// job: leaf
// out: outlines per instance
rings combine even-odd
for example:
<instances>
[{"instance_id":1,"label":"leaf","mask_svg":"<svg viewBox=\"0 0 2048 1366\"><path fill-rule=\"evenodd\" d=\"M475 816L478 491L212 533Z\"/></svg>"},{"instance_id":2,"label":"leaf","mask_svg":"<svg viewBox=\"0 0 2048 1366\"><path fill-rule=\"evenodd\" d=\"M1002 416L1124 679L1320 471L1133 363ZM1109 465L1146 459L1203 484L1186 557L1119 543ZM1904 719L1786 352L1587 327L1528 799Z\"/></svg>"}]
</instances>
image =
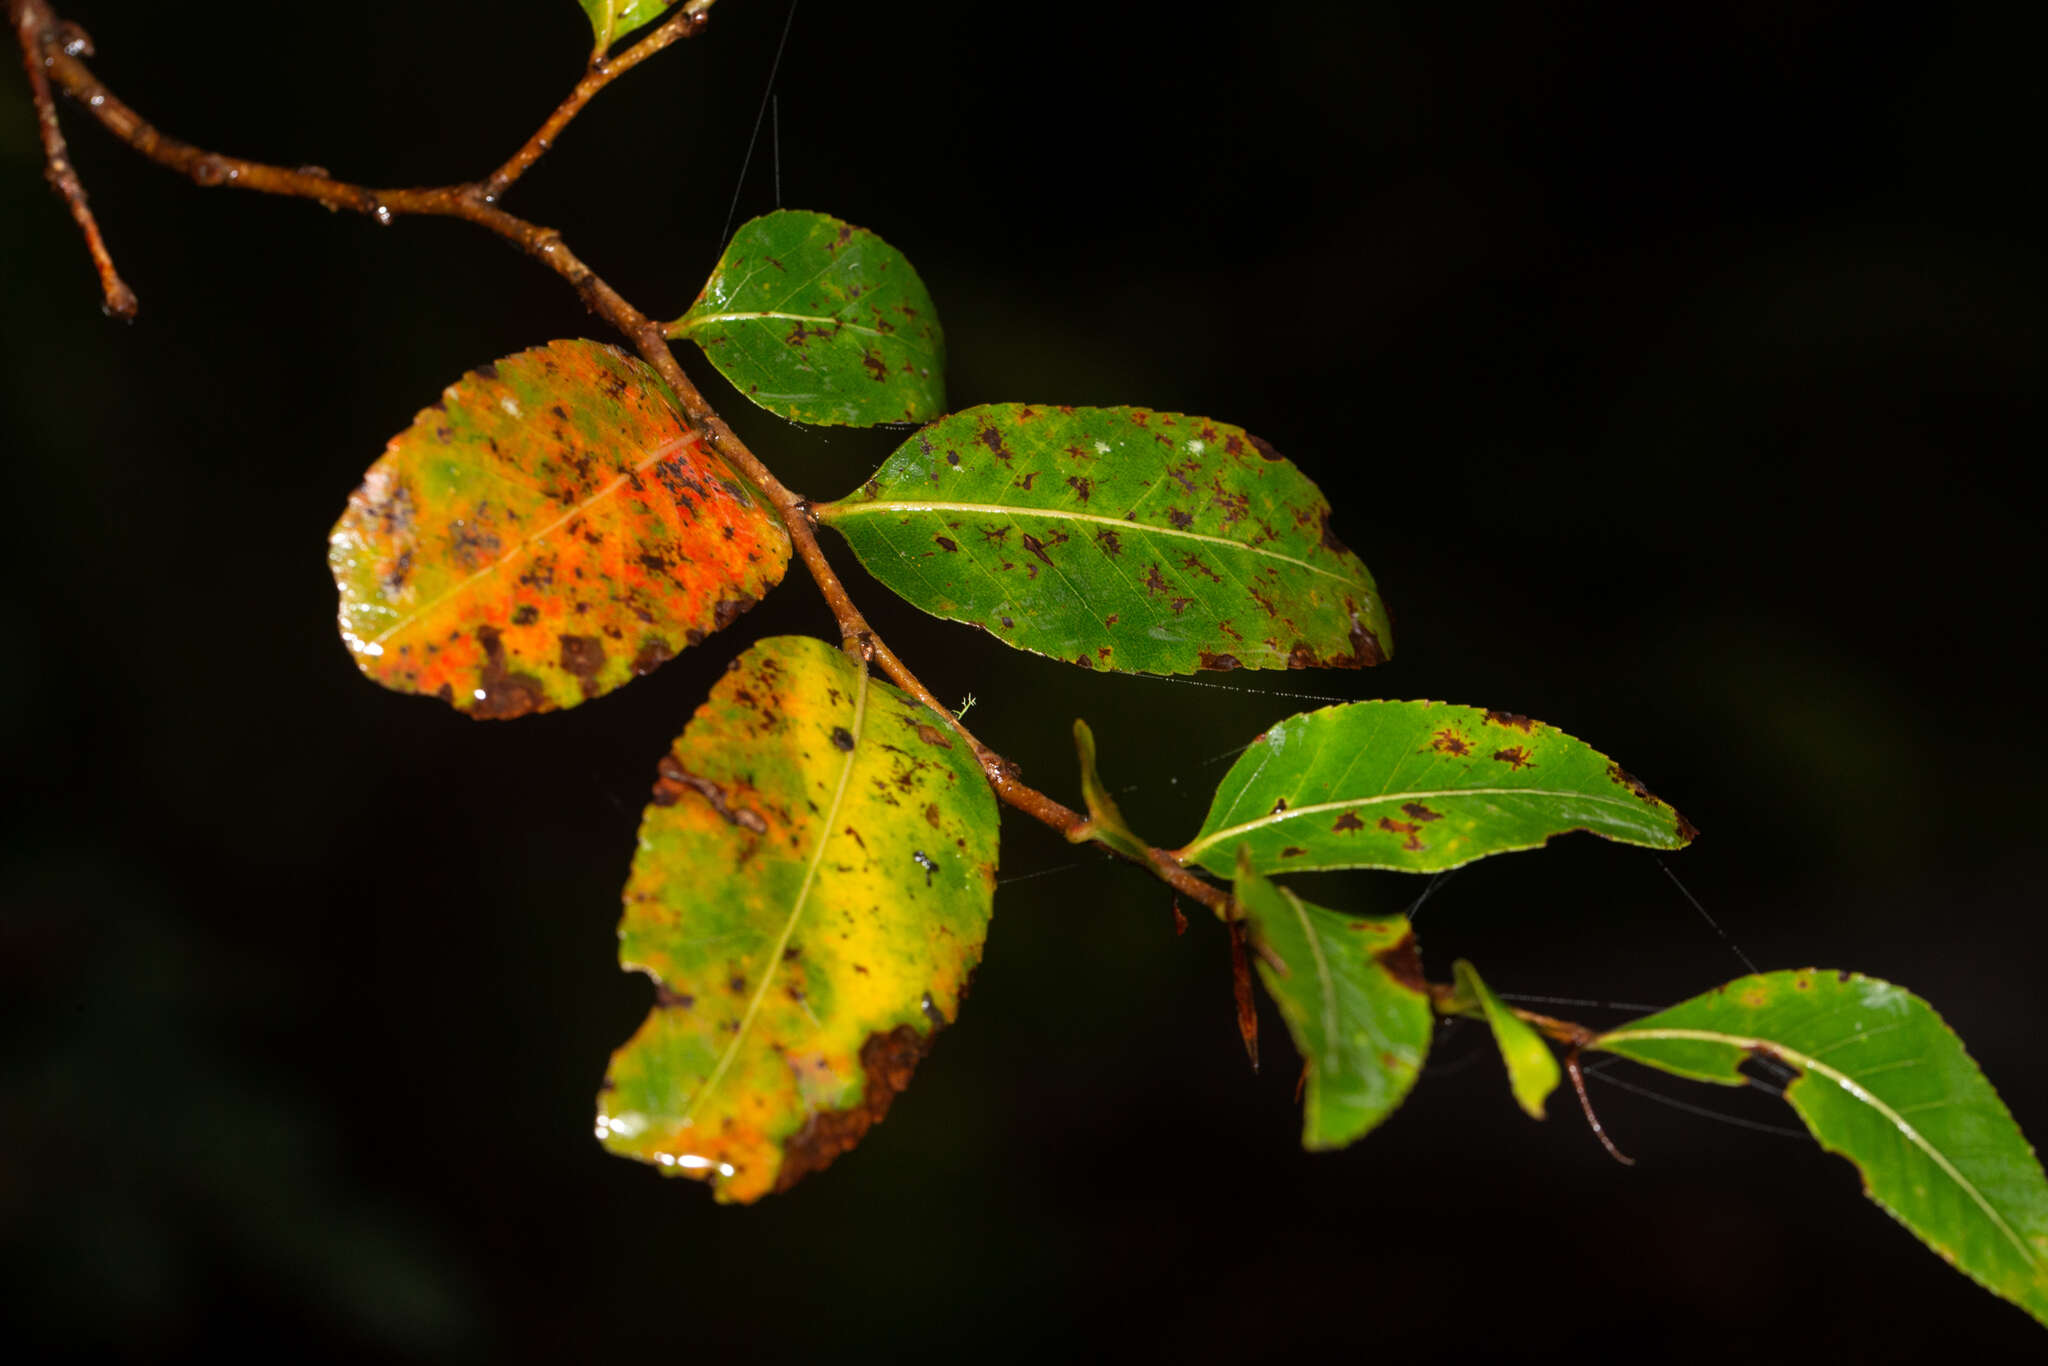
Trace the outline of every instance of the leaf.
<instances>
[{"instance_id":1,"label":"leaf","mask_svg":"<svg viewBox=\"0 0 2048 1366\"><path fill-rule=\"evenodd\" d=\"M1259 975L1279 1008L1307 1068L1303 1143L1308 1150L1339 1149L1364 1135L1398 1108L1416 1081L1432 1035L1433 1010L1422 978L1416 942L1406 918L1360 919L1307 904L1287 888L1268 881L1241 861L1232 893L1260 952Z\"/></svg>"},{"instance_id":2,"label":"leaf","mask_svg":"<svg viewBox=\"0 0 2048 1366\"><path fill-rule=\"evenodd\" d=\"M825 214L779 210L741 225L692 308L668 328L668 336L696 341L715 366L746 398L784 417L809 424L869 426L884 422L927 420L944 410L944 340L930 296L907 258L878 236Z\"/></svg>"},{"instance_id":3,"label":"leaf","mask_svg":"<svg viewBox=\"0 0 2048 1366\"><path fill-rule=\"evenodd\" d=\"M616 41L660 17L677 0L578 0L593 28L596 53L603 54Z\"/></svg>"},{"instance_id":4,"label":"leaf","mask_svg":"<svg viewBox=\"0 0 2048 1366\"><path fill-rule=\"evenodd\" d=\"M1330 507L1313 484L1268 445L1239 428L1203 418L1131 408L1079 408L1002 404L973 408L936 422L906 441L859 491L816 512L845 535L866 569L890 588L932 615L979 625L1013 646L1095 668L1170 674L1242 668L1356 667L1378 663L1389 653L1390 628L1371 575L1330 531Z\"/></svg>"},{"instance_id":5,"label":"leaf","mask_svg":"<svg viewBox=\"0 0 2048 1366\"><path fill-rule=\"evenodd\" d=\"M475 370L451 386L372 465L331 535L329 562L340 593L341 634L366 676L394 690L433 694L475 717L503 718L574 705L643 675L747 609L783 576L790 554L789 536L774 515L680 419L668 388L650 368L612 347L586 341L558 341Z\"/></svg>"},{"instance_id":6,"label":"leaf","mask_svg":"<svg viewBox=\"0 0 2048 1366\"><path fill-rule=\"evenodd\" d=\"M1092 840L1146 864L1150 862L1150 846L1130 829L1112 796L1101 780L1097 769L1094 736L1084 720L1075 719L1073 730L1081 771L1081 783L1090 819L1066 836L1071 844Z\"/></svg>"},{"instance_id":7,"label":"leaf","mask_svg":"<svg viewBox=\"0 0 2048 1366\"><path fill-rule=\"evenodd\" d=\"M714 1182L720 1202L750 1202L828 1164L883 1117L937 1030L956 1016L987 932L997 852L994 796L972 755L936 715L869 674L863 664L824 642L796 636L761 640L735 662L661 762L652 804L645 810L620 927L620 962L656 980L656 1006L631 1040L612 1056L596 1131L610 1151Z\"/></svg>"},{"instance_id":8,"label":"leaf","mask_svg":"<svg viewBox=\"0 0 2048 1366\"><path fill-rule=\"evenodd\" d=\"M1689 823L1606 756L1550 726L1508 713L1428 702L1365 701L1298 714L1276 725L1249 745L1220 783L1200 833L1179 852L1181 859L1227 874L1239 848L1248 849L1261 873L1363 867L1425 872L1446 869L1492 854L1540 846L1556 834L1582 829L1621 842L1666 849L1682 847L1697 835Z\"/></svg>"},{"instance_id":9,"label":"leaf","mask_svg":"<svg viewBox=\"0 0 2048 1366\"><path fill-rule=\"evenodd\" d=\"M1809 969L1749 976L1603 1035L1589 1045L1680 1076L1731 1086L1747 1083L1741 1067L1752 1055L1773 1059L1799 1073L1783 1093L1824 1149L1845 1156L1859 1169L1867 1194L1949 1263L2048 1325L2048 1176L2006 1108L1953 1032L1927 1004L1902 988L1857 974Z\"/></svg>"},{"instance_id":10,"label":"leaf","mask_svg":"<svg viewBox=\"0 0 2048 1366\"><path fill-rule=\"evenodd\" d=\"M1547 1098L1560 1084L1562 1071L1552 1051L1535 1029L1516 1015L1483 981L1469 962L1461 959L1453 963L1454 979L1461 1001L1468 1000L1485 1015L1509 1074L1511 1090L1519 1106L1534 1119L1544 1120Z\"/></svg>"}]
</instances>

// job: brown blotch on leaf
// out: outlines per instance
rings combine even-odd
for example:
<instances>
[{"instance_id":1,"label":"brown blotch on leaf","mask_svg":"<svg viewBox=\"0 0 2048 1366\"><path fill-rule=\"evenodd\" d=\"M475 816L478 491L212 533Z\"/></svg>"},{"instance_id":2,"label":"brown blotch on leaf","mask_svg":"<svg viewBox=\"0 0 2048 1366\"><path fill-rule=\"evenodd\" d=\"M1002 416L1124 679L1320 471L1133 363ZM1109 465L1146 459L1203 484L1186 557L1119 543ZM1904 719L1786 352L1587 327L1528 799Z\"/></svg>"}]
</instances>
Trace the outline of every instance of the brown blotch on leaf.
<instances>
[{"instance_id":1,"label":"brown blotch on leaf","mask_svg":"<svg viewBox=\"0 0 2048 1366\"><path fill-rule=\"evenodd\" d=\"M1185 529L1193 524L1193 516L1180 508L1169 508L1167 515L1170 523L1177 529Z\"/></svg>"},{"instance_id":2,"label":"brown blotch on leaf","mask_svg":"<svg viewBox=\"0 0 2048 1366\"><path fill-rule=\"evenodd\" d=\"M1375 956L1376 960L1389 975L1402 985L1418 993L1428 995L1429 987L1424 977L1418 947L1414 935L1410 932L1394 945L1380 951Z\"/></svg>"},{"instance_id":3,"label":"brown blotch on leaf","mask_svg":"<svg viewBox=\"0 0 2048 1366\"><path fill-rule=\"evenodd\" d=\"M758 599L750 595L742 594L738 597L720 600L714 607L714 621L716 629L724 629L758 603Z\"/></svg>"},{"instance_id":4,"label":"brown blotch on leaf","mask_svg":"<svg viewBox=\"0 0 2048 1366\"><path fill-rule=\"evenodd\" d=\"M1046 550L1044 542L1038 538L1027 533L1022 536L1021 543L1026 550L1043 562L1048 565L1052 563Z\"/></svg>"},{"instance_id":5,"label":"brown blotch on leaf","mask_svg":"<svg viewBox=\"0 0 2048 1366\"><path fill-rule=\"evenodd\" d=\"M806 1175L826 1168L839 1156L855 1147L873 1125L883 1121L896 1095L907 1087L918 1063L929 1048L929 1040L910 1025L900 1025L887 1033L870 1034L859 1054L865 1077L861 1101L844 1110L816 1112L786 1144L776 1183L777 1192L786 1191Z\"/></svg>"},{"instance_id":6,"label":"brown blotch on leaf","mask_svg":"<svg viewBox=\"0 0 2048 1366\"><path fill-rule=\"evenodd\" d=\"M695 791L705 799L723 820L757 834L766 834L767 824L759 814L749 809L732 805L726 790L713 780L690 773L672 753L663 756L657 767L658 776L651 799L654 805L674 806L686 791Z\"/></svg>"},{"instance_id":7,"label":"brown blotch on leaf","mask_svg":"<svg viewBox=\"0 0 2048 1366\"><path fill-rule=\"evenodd\" d=\"M1261 458L1269 462L1278 462L1284 458L1272 444L1254 435L1247 433L1247 438L1258 452ZM1236 438L1232 437L1225 447L1233 453L1237 452Z\"/></svg>"},{"instance_id":8,"label":"brown blotch on leaf","mask_svg":"<svg viewBox=\"0 0 2048 1366\"><path fill-rule=\"evenodd\" d=\"M1007 462L1012 459L1012 454L1003 442L1000 431L992 425L984 425L977 432L976 439L993 453L997 459Z\"/></svg>"},{"instance_id":9,"label":"brown blotch on leaf","mask_svg":"<svg viewBox=\"0 0 2048 1366\"><path fill-rule=\"evenodd\" d=\"M1226 671L1236 670L1242 667L1241 661L1231 655L1203 651L1198 654L1198 667L1205 670Z\"/></svg>"},{"instance_id":10,"label":"brown blotch on leaf","mask_svg":"<svg viewBox=\"0 0 2048 1366\"><path fill-rule=\"evenodd\" d=\"M1305 855L1308 851L1302 847L1290 845L1282 849L1280 856L1284 858L1299 857Z\"/></svg>"},{"instance_id":11,"label":"brown blotch on leaf","mask_svg":"<svg viewBox=\"0 0 2048 1366\"><path fill-rule=\"evenodd\" d=\"M935 543L943 550L949 553L954 553L958 551L958 546L956 542L945 536L934 536Z\"/></svg>"},{"instance_id":12,"label":"brown blotch on leaf","mask_svg":"<svg viewBox=\"0 0 2048 1366\"><path fill-rule=\"evenodd\" d=\"M564 634L559 639L559 662L562 669L577 678L585 697L595 696L600 689L596 678L606 660L602 641L597 637Z\"/></svg>"},{"instance_id":13,"label":"brown blotch on leaf","mask_svg":"<svg viewBox=\"0 0 2048 1366\"><path fill-rule=\"evenodd\" d=\"M1323 548L1339 555L1349 554L1348 549L1334 533L1331 526L1332 511L1326 506L1319 510L1320 534L1320 542Z\"/></svg>"},{"instance_id":14,"label":"brown blotch on leaf","mask_svg":"<svg viewBox=\"0 0 2048 1366\"><path fill-rule=\"evenodd\" d=\"M951 740L939 729L927 723L919 723L916 728L920 740L927 744L950 750L952 746Z\"/></svg>"},{"instance_id":15,"label":"brown blotch on leaf","mask_svg":"<svg viewBox=\"0 0 2048 1366\"><path fill-rule=\"evenodd\" d=\"M1531 733L1535 724L1528 716L1497 710L1488 709L1484 714L1484 719L1487 723L1520 730L1525 733Z\"/></svg>"},{"instance_id":16,"label":"brown blotch on leaf","mask_svg":"<svg viewBox=\"0 0 2048 1366\"><path fill-rule=\"evenodd\" d=\"M928 824L935 829L939 827L940 819L939 809L935 803L929 803L925 809L924 816Z\"/></svg>"},{"instance_id":17,"label":"brown blotch on leaf","mask_svg":"<svg viewBox=\"0 0 2048 1366\"><path fill-rule=\"evenodd\" d=\"M695 998L691 995L675 991L664 983L657 982L655 986L655 1006L661 1009L678 1009L689 1010L694 1004Z\"/></svg>"},{"instance_id":18,"label":"brown blotch on leaf","mask_svg":"<svg viewBox=\"0 0 2048 1366\"><path fill-rule=\"evenodd\" d=\"M842 752L851 752L855 746L854 738L847 728L840 726L833 729L831 739L834 746Z\"/></svg>"},{"instance_id":19,"label":"brown blotch on leaf","mask_svg":"<svg viewBox=\"0 0 2048 1366\"><path fill-rule=\"evenodd\" d=\"M1389 817L1382 817L1377 823L1380 829L1402 837L1403 848L1416 852L1423 851L1426 847L1419 838L1420 826L1413 821L1397 821Z\"/></svg>"},{"instance_id":20,"label":"brown blotch on leaf","mask_svg":"<svg viewBox=\"0 0 2048 1366\"><path fill-rule=\"evenodd\" d=\"M1340 814L1334 822L1332 828L1332 832L1345 832L1363 829L1363 823L1354 812L1347 811Z\"/></svg>"},{"instance_id":21,"label":"brown blotch on leaf","mask_svg":"<svg viewBox=\"0 0 2048 1366\"><path fill-rule=\"evenodd\" d=\"M1516 746L1494 752L1492 757L1495 761L1507 763L1514 769L1519 770L1533 765L1525 748L1520 746Z\"/></svg>"},{"instance_id":22,"label":"brown blotch on leaf","mask_svg":"<svg viewBox=\"0 0 2048 1366\"><path fill-rule=\"evenodd\" d=\"M1412 801L1403 804L1402 811L1412 819L1419 822L1430 822L1442 819L1443 815L1433 810L1423 803L1418 801Z\"/></svg>"},{"instance_id":23,"label":"brown blotch on leaf","mask_svg":"<svg viewBox=\"0 0 2048 1366\"><path fill-rule=\"evenodd\" d=\"M643 644L631 663L631 668L636 675L643 676L652 672L662 664L675 656L666 639L652 635Z\"/></svg>"},{"instance_id":24,"label":"brown blotch on leaf","mask_svg":"<svg viewBox=\"0 0 2048 1366\"><path fill-rule=\"evenodd\" d=\"M1090 499L1092 492L1092 480L1078 476L1069 476L1066 481L1076 493L1078 500L1085 503Z\"/></svg>"},{"instance_id":25,"label":"brown blotch on leaf","mask_svg":"<svg viewBox=\"0 0 2048 1366\"><path fill-rule=\"evenodd\" d=\"M509 672L506 668L506 654L499 631L490 625L477 628L476 636L487 657L479 679L482 696L474 698L469 713L481 719L511 719L542 709L548 705L539 680L530 674Z\"/></svg>"},{"instance_id":26,"label":"brown blotch on leaf","mask_svg":"<svg viewBox=\"0 0 2048 1366\"><path fill-rule=\"evenodd\" d=\"M1461 757L1470 753L1470 747L1466 739L1453 730L1445 729L1434 733L1431 748L1440 753Z\"/></svg>"}]
</instances>

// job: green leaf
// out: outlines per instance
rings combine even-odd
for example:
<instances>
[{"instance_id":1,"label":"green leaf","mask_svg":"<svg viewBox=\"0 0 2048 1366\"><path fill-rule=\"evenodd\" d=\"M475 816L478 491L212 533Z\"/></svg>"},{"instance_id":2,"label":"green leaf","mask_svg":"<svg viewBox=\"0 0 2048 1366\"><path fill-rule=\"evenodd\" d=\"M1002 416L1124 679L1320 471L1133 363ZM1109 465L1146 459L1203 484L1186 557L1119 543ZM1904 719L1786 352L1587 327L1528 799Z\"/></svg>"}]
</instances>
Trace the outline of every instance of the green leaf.
<instances>
[{"instance_id":1,"label":"green leaf","mask_svg":"<svg viewBox=\"0 0 2048 1366\"><path fill-rule=\"evenodd\" d=\"M779 210L741 225L691 310L668 327L668 335L695 341L720 372L749 400L788 419L811 424L868 426L883 422L928 420L944 409L944 340L930 296L907 258L875 234L824 214Z\"/></svg>"},{"instance_id":2,"label":"green leaf","mask_svg":"<svg viewBox=\"0 0 2048 1366\"><path fill-rule=\"evenodd\" d=\"M760 641L735 661L660 764L652 804L645 810L620 926L620 962L656 980L656 1008L613 1058L599 1105L598 1134L610 1151L714 1182L720 1202L747 1202L784 1188L854 1145L904 1087L935 1030L956 1016L986 935L998 848L995 799L975 759L938 716L871 675L858 660L819 640L786 636Z\"/></svg>"},{"instance_id":3,"label":"green leaf","mask_svg":"<svg viewBox=\"0 0 2048 1366\"><path fill-rule=\"evenodd\" d=\"M2048 1325L2048 1176L2006 1108L1953 1032L1925 1002L1897 986L1853 973L1809 969L1749 976L1603 1035L1589 1045L1680 1076L1729 1086L1746 1084L1741 1065L1753 1055L1773 1059L1799 1073L1783 1093L1824 1149L1845 1156L1859 1169L1868 1195L1953 1266Z\"/></svg>"},{"instance_id":4,"label":"green leaf","mask_svg":"<svg viewBox=\"0 0 2048 1366\"><path fill-rule=\"evenodd\" d=\"M1469 999L1488 1022L1507 1068L1512 1093L1520 1107L1534 1119L1544 1120L1547 1099L1561 1082L1561 1069L1552 1051L1535 1029L1516 1015L1487 985L1469 962L1461 959L1453 963L1454 981L1461 999Z\"/></svg>"},{"instance_id":5,"label":"green leaf","mask_svg":"<svg viewBox=\"0 0 2048 1366\"><path fill-rule=\"evenodd\" d=\"M1084 720L1076 719L1073 726L1085 802L1090 820L1067 835L1070 843L1094 841L1144 863L1150 863L1150 849L1147 842L1132 832L1098 773L1094 737Z\"/></svg>"},{"instance_id":6,"label":"green leaf","mask_svg":"<svg viewBox=\"0 0 2048 1366\"><path fill-rule=\"evenodd\" d=\"M578 0L593 28L596 51L601 54L608 50L613 42L659 18L677 0Z\"/></svg>"},{"instance_id":7,"label":"green leaf","mask_svg":"<svg viewBox=\"0 0 2048 1366\"><path fill-rule=\"evenodd\" d=\"M1232 893L1259 951L1258 972L1284 1019L1307 1068L1303 1142L1308 1150L1336 1149L1353 1142L1379 1124L1400 1105L1416 1081L1431 1039L1434 1013L1422 979L1416 942L1406 918L1360 919L1307 904L1288 889L1263 878L1241 861Z\"/></svg>"},{"instance_id":8,"label":"green leaf","mask_svg":"<svg viewBox=\"0 0 2048 1366\"><path fill-rule=\"evenodd\" d=\"M781 579L791 553L781 522L681 420L672 394L652 369L615 348L587 341L558 341L468 373L392 441L369 470L331 534L329 561L340 595L340 632L364 673L388 688L433 695L478 718L505 718L572 705L619 687L734 619Z\"/></svg>"},{"instance_id":9,"label":"green leaf","mask_svg":"<svg viewBox=\"0 0 2048 1366\"><path fill-rule=\"evenodd\" d=\"M1697 833L1681 816L1610 759L1553 727L1508 713L1428 702L1366 701L1295 715L1255 739L1223 778L1201 830L1179 855L1216 873L1228 873L1240 847L1250 850L1255 868L1264 873L1362 867L1424 872L1452 868L1488 855L1540 846L1556 834L1580 829L1623 842L1671 850L1690 842Z\"/></svg>"},{"instance_id":10,"label":"green leaf","mask_svg":"<svg viewBox=\"0 0 2048 1366\"><path fill-rule=\"evenodd\" d=\"M936 422L906 441L859 491L816 512L845 536L870 574L932 615L982 626L1010 645L1094 668L1172 674L1241 668L1358 667L1386 658L1391 637L1383 603L1365 566L1337 541L1330 528L1330 505L1296 467L1240 428L1203 418L1131 408L1077 408L1005 404L973 408Z\"/></svg>"}]
</instances>

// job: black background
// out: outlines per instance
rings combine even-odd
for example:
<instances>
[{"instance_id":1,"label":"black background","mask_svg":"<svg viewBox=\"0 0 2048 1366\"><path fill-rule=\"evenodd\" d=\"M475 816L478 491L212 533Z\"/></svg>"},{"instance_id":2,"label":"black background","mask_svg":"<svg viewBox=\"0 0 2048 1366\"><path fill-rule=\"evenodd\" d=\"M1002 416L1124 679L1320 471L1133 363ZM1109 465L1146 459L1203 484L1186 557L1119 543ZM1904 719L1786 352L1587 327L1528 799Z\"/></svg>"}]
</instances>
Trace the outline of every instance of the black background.
<instances>
[{"instance_id":1,"label":"black background","mask_svg":"<svg viewBox=\"0 0 2048 1366\"><path fill-rule=\"evenodd\" d=\"M801 574L725 635L599 705L499 726L365 684L336 640L323 535L381 444L462 370L556 336L603 335L560 281L463 224L370 221L184 182L140 161L67 106L75 156L144 313L132 327L102 319L82 248L48 193L18 77L0 109L0 381L8 471L0 714L17 811L0 848L6 1067L0 1185L10 1337L50 1350L173 1358L257 1343L312 1357L682 1359L854 1352L1070 1357L1134 1334L1144 1356L1237 1361L1326 1346L1412 1358L1995 1360L2040 1354L2041 1329L1953 1273L1861 1197L1852 1169L1804 1141L1691 1116L1595 1081L1604 1120L1640 1166L1613 1165L1563 1096L1543 1126L1513 1109L1484 1035L1449 1027L1407 1108L1342 1155L1301 1154L1285 1033L1269 1015L1265 1074L1249 1076L1233 1030L1223 936L1206 922L1175 938L1164 891L1122 866L1077 867L1005 886L974 997L883 1127L829 1173L747 1210L599 1151L590 1096L650 995L613 963L616 898L655 757L746 640L831 625ZM779 79L779 158L765 130L739 208L810 207L876 228L917 263L948 327L951 401L1135 402L1234 420L1271 439L1324 485L1397 614L1398 657L1370 674L1230 675L1229 686L1340 697L1440 697L1540 715L1621 758L1706 832L1670 865L1760 965L1852 967L1910 985L1957 1027L2028 1131L2048 1135L2034 630L2037 507L2013 482L2044 434L2038 44L1985 5L1446 6L896 5L807 0ZM511 149L575 77L588 31L571 3L215 8L77 0L109 83L167 130L219 149L393 185L475 177ZM608 91L512 198L657 317L680 313L713 262L785 10L779 0L722 0L709 30ZM1072 798L1071 717L1089 717L1137 826L1170 844L1194 830L1225 753L1308 700L1088 674L920 617L831 550L884 634L1039 784ZM1646 852L1576 837L1445 880L1418 919L1432 973L1470 955L1504 991L1654 1003L1681 999L1742 969ZM793 488L836 496L881 460L889 433L805 432L749 409L690 353L705 389ZM1360 874L1303 884L1329 905L1399 910L1419 882ZM1796 1126L1778 1102L1636 1074L1640 1084L1741 1119ZM1066 868L1073 850L1010 820L1003 876Z\"/></svg>"}]
</instances>

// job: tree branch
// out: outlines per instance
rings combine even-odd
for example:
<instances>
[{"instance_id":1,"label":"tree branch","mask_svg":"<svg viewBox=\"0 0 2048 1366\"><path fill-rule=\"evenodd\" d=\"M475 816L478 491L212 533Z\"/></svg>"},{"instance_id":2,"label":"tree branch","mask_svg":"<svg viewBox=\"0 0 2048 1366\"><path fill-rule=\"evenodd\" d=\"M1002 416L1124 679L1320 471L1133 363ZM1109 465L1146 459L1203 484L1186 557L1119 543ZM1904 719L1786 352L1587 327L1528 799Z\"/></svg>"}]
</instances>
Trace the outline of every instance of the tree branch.
<instances>
[{"instance_id":1,"label":"tree branch","mask_svg":"<svg viewBox=\"0 0 2048 1366\"><path fill-rule=\"evenodd\" d=\"M102 287L105 311L112 316L132 320L138 309L138 300L128 285L120 278L89 206L87 195L68 157L68 151L58 121L44 54L50 49L91 55L91 40L76 26L60 25L47 6L10 0L9 19L21 46L45 155L45 177L56 192L64 199L85 240Z\"/></svg>"},{"instance_id":2,"label":"tree branch","mask_svg":"<svg viewBox=\"0 0 2048 1366\"><path fill-rule=\"evenodd\" d=\"M701 27L712 0L694 0L620 58L594 67L535 135L485 181L436 187L376 189L338 180L317 167L288 168L213 153L161 133L105 87L64 40L68 30L46 0L8 0L41 110L46 109L51 79L117 138L153 162L184 175L202 187L229 187L301 199L369 216L386 225L401 214L458 218L484 228L546 264L576 289L590 309L627 338L676 393L684 415L720 456L758 488L781 517L797 553L832 611L844 641L854 645L890 679L940 716L968 744L1000 801L1065 835L1085 823L1084 816L1022 781L1018 767L981 743L871 628L823 553L808 500L784 486L711 407L671 353L661 326L630 304L570 250L556 231L498 209L493 200L549 148L553 140L600 89L634 65ZM1229 892L1186 870L1170 851L1150 847L1147 859L1131 859L1185 896L1222 915ZM98 263L106 256L73 175L64 189ZM101 273L134 305L108 260ZM45 113L46 149L55 133L54 108ZM63 148L59 138L53 158L53 183ZM115 293L109 286L109 310L115 311Z\"/></svg>"}]
</instances>

